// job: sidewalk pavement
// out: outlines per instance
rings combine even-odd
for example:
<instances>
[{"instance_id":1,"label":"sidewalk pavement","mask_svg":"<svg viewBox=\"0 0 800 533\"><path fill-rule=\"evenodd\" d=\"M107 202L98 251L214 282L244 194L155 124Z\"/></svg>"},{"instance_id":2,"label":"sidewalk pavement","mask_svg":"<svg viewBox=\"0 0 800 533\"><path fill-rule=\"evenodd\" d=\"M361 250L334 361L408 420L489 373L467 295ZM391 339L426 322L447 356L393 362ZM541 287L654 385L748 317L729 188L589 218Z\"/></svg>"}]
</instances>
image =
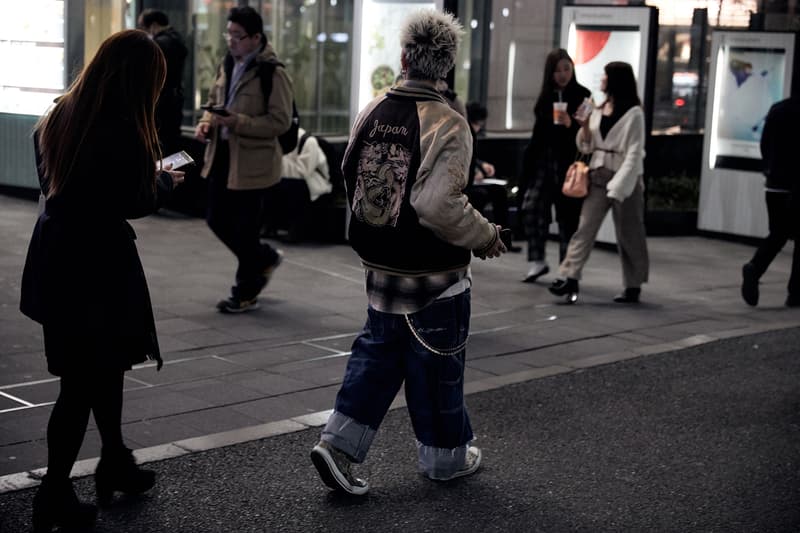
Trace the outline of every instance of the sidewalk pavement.
<instances>
[{"instance_id":1,"label":"sidewalk pavement","mask_svg":"<svg viewBox=\"0 0 800 533\"><path fill-rule=\"evenodd\" d=\"M286 259L263 294L261 310L243 315L220 315L213 305L228 292L234 268L233 258L200 220L167 213L133 222L150 287L165 364L161 373L145 363L127 374L123 434L142 459L157 459L317 426L324 421L339 386L350 345L366 317L362 267L349 246L322 244L282 245ZM546 291L552 275L533 285L519 282L526 270L524 254L507 254L499 260L473 262L473 314L467 358L466 389L472 393L639 356L667 352L711 341L800 326L800 310L783 307L791 257L788 250L781 253L761 282L761 306L749 309L739 296L740 266L753 254L753 246L699 237L650 238L651 282L644 286L641 305L619 305L610 300L620 289L619 260L614 252L595 249L585 271L578 305L565 305ZM0 429L0 492L34 485L46 461L45 427L59 384L46 372L40 327L18 312L20 275L37 203L0 195ZM75 474L90 472L100 444L93 427L87 436ZM555 243L547 244L552 272L557 254ZM87 298L113 298L113 294L97 294L87 288Z\"/></svg>"},{"instance_id":2,"label":"sidewalk pavement","mask_svg":"<svg viewBox=\"0 0 800 533\"><path fill-rule=\"evenodd\" d=\"M792 532L800 530L800 424L798 419L800 327L728 339L575 372L566 373L470 395L467 399L478 445L483 451L482 466L475 475L446 483L431 482L416 473L416 449L406 410L391 410L382 425L366 462L355 471L370 481L370 492L361 498L332 493L322 484L307 454L320 435L317 427L147 464L159 475L156 487L142 498L117 498L109 509L101 510L94 533L327 532L556 532ZM28 531L34 488L0 494L0 533ZM74 483L81 499L94 501L94 480L85 476Z\"/></svg>"}]
</instances>

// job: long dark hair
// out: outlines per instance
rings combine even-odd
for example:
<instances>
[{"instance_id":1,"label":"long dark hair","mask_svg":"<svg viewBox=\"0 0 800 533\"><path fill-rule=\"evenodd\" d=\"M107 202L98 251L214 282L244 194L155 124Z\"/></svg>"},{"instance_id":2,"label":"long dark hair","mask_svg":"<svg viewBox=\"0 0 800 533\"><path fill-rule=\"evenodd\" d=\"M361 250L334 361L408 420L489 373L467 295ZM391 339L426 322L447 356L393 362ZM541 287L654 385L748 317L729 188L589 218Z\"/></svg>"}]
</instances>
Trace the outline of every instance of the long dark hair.
<instances>
[{"instance_id":1,"label":"long dark hair","mask_svg":"<svg viewBox=\"0 0 800 533\"><path fill-rule=\"evenodd\" d=\"M47 198L53 197L62 191L82 153L87 136L101 121L114 117L122 117L131 123L139 142L128 149L141 151L137 160L143 183L155 188L155 162L161 158L154 115L155 105L166 77L166 63L162 51L145 32L138 30L125 30L111 36L103 42L91 62L86 66L49 113L42 117L36 127L38 133L41 158L40 172L47 178Z\"/></svg>"},{"instance_id":2,"label":"long dark hair","mask_svg":"<svg viewBox=\"0 0 800 533\"><path fill-rule=\"evenodd\" d=\"M573 75L564 90L566 92L578 86L574 69L574 62L566 50L562 48L555 48L546 57L544 72L541 89L534 108L535 114L551 113L550 107L552 94L557 90L553 77L558 64L561 60L565 60L569 61L573 69Z\"/></svg>"},{"instance_id":3,"label":"long dark hair","mask_svg":"<svg viewBox=\"0 0 800 533\"><path fill-rule=\"evenodd\" d=\"M625 62L609 62L604 68L607 77L606 92L607 97L613 99L613 116L621 116L632 107L641 105L637 90L636 80L631 65Z\"/></svg>"}]
</instances>

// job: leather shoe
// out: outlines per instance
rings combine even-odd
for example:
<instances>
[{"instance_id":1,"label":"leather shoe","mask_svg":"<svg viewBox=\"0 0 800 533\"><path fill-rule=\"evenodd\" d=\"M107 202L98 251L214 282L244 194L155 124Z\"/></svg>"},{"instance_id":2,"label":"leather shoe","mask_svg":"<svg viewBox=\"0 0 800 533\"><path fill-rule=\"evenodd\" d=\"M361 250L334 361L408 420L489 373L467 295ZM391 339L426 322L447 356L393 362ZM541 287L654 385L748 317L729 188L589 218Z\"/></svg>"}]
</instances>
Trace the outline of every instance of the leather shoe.
<instances>
[{"instance_id":1,"label":"leather shoe","mask_svg":"<svg viewBox=\"0 0 800 533\"><path fill-rule=\"evenodd\" d=\"M577 279L568 278L566 279L556 279L548 289L550 293L558 296L562 296L573 293L576 294L579 292L579 284Z\"/></svg>"},{"instance_id":2,"label":"leather shoe","mask_svg":"<svg viewBox=\"0 0 800 533\"><path fill-rule=\"evenodd\" d=\"M625 288L624 291L613 298L613 301L617 303L639 303L639 298L641 290L640 288Z\"/></svg>"},{"instance_id":3,"label":"leather shoe","mask_svg":"<svg viewBox=\"0 0 800 533\"><path fill-rule=\"evenodd\" d=\"M759 299L759 295L758 278L755 273L755 267L750 262L742 266L742 276L741 295L746 303L751 306L757 306Z\"/></svg>"}]
</instances>

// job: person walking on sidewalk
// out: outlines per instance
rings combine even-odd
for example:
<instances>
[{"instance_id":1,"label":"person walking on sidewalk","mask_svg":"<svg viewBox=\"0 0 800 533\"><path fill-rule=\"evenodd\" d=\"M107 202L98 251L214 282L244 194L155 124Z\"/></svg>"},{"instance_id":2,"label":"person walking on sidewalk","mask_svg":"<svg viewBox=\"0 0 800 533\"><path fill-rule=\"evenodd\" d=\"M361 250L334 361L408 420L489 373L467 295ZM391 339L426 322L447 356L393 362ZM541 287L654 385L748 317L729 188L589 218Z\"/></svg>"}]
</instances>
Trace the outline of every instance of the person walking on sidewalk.
<instances>
[{"instance_id":1,"label":"person walking on sidewalk","mask_svg":"<svg viewBox=\"0 0 800 533\"><path fill-rule=\"evenodd\" d=\"M280 252L260 240L263 207L266 196L274 193L273 186L280 182L282 151L277 137L289 129L292 116L292 85L289 77L266 38L261 17L252 7L233 7L229 13L225 36L229 49L220 68L214 85L209 93L206 109L195 130L195 137L207 143L201 175L209 180L207 224L237 258L238 266L230 296L217 304L218 311L225 313L238 313L258 308L257 298L282 260ZM270 76L270 83L264 84L261 76ZM268 84L272 86L268 95L263 88Z\"/></svg>"},{"instance_id":2,"label":"person walking on sidewalk","mask_svg":"<svg viewBox=\"0 0 800 533\"><path fill-rule=\"evenodd\" d=\"M164 195L183 179L183 172L156 170L160 154L154 114L157 99L167 74L164 56L157 45L141 30L126 30L108 38L69 89L37 124L34 138L40 183L46 199L45 209L36 222L23 271L20 310L43 327L44 346L49 372L60 378L60 390L47 427L48 468L33 502L33 530L49 532L55 524L67 529L92 526L97 508L79 501L68 478L85 436L90 410L94 416L103 446L95 476L98 502L108 504L115 490L138 495L154 486L155 472L140 469L122 439L121 422L124 371L149 358L162 365L145 275L134 243L136 235L127 220L154 213Z\"/></svg>"},{"instance_id":3,"label":"person walking on sidewalk","mask_svg":"<svg viewBox=\"0 0 800 533\"><path fill-rule=\"evenodd\" d=\"M639 301L641 285L648 280L649 263L644 224L644 203L643 162L645 154L645 123L632 68L627 62L611 62L604 67L605 73L601 81L601 88L607 95L606 101L590 115L589 119L582 122L576 140L579 150L585 154L591 154L589 195L583 201L578 228L569 243L565 257L559 267L559 276L548 290L555 295L566 295L569 303L577 300L579 279L593 247L600 226L610 208L612 212L619 254L621 258L624 290L613 299L619 303L635 303Z\"/></svg>"},{"instance_id":4,"label":"person walking on sidewalk","mask_svg":"<svg viewBox=\"0 0 800 533\"><path fill-rule=\"evenodd\" d=\"M498 256L506 251L498 229L469 204L464 194L471 153L471 136L468 123L451 108L436 90L436 82L454 66L457 45L463 30L452 14L423 9L410 15L401 27L401 61L405 80L366 106L356 118L342 164L352 216L349 228L349 240L365 267L368 314L366 325L354 342L334 410L310 456L324 483L333 489L359 495L368 492L368 483L354 476L350 465L363 462L378 428L403 382L417 444L420 470L431 479L446 480L475 473L481 462L481 450L471 445L473 434L463 397L463 378L470 313L470 252L483 259Z\"/></svg>"},{"instance_id":5,"label":"person walking on sidewalk","mask_svg":"<svg viewBox=\"0 0 800 533\"><path fill-rule=\"evenodd\" d=\"M586 98L590 96L590 91L576 81L573 60L564 49L555 49L549 53L546 59L541 90L534 108L535 120L531 140L526 149L523 162L522 185L523 196L521 208L528 245L528 269L522 281L532 283L551 271L545 260L545 247L551 221L552 206L555 205L559 231L559 261L564 259L569 241L576 230L583 200L565 196L561 192L567 169L576 158L575 137L580 127L579 122L572 117ZM554 104L566 107L556 111Z\"/></svg>"},{"instance_id":6,"label":"person walking on sidewalk","mask_svg":"<svg viewBox=\"0 0 800 533\"><path fill-rule=\"evenodd\" d=\"M788 293L785 305L789 307L800 307L800 245L797 240L800 235L800 180L794 159L796 139L795 129L800 119L800 96L794 95L788 99L778 102L771 107L767 115L760 143L766 178L766 187L765 198L768 217L769 233L759 246L751 260L743 266L741 293L743 298L748 305L757 306L759 298L758 281L790 238L794 240L794 245L791 272L787 288Z\"/></svg>"}]
</instances>

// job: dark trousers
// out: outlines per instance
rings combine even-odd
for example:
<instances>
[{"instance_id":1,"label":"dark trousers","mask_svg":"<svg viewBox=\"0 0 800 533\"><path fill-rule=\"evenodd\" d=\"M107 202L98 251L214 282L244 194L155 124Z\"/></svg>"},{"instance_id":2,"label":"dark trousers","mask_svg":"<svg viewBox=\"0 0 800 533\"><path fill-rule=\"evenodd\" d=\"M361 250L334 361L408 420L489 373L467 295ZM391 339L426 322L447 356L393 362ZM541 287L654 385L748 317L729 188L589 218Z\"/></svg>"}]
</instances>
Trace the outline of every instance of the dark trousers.
<instances>
[{"instance_id":1,"label":"dark trousers","mask_svg":"<svg viewBox=\"0 0 800 533\"><path fill-rule=\"evenodd\" d=\"M578 228L583 199L566 197L555 187L547 177L543 171L525 191L521 207L523 224L528 242L528 261L545 261L545 247L551 221L551 208L555 204L559 233L559 262L565 258L570 240Z\"/></svg>"},{"instance_id":2,"label":"dark trousers","mask_svg":"<svg viewBox=\"0 0 800 533\"><path fill-rule=\"evenodd\" d=\"M791 273L787 288L789 294L794 298L800 298L800 247L797 243L797 239L800 233L800 202L789 193L773 192L765 192L768 217L769 233L760 245L750 262L754 267L756 276L760 278L766 271L773 260L786 244L789 239L795 239L793 254Z\"/></svg>"},{"instance_id":3,"label":"dark trousers","mask_svg":"<svg viewBox=\"0 0 800 533\"><path fill-rule=\"evenodd\" d=\"M98 369L88 373L65 374L60 379L60 392L51 414L47 429L48 461L47 477L52 481L67 479L80 450L87 427L90 410L93 414L102 441L103 453L120 451L124 446L121 431L121 418L123 395L123 371Z\"/></svg>"},{"instance_id":4,"label":"dark trousers","mask_svg":"<svg viewBox=\"0 0 800 533\"><path fill-rule=\"evenodd\" d=\"M263 217L262 213L265 200L271 193L271 189L243 190L231 190L227 188L230 155L228 141L220 141L217 147L213 164L209 176L209 190L206 221L209 227L237 258L236 283L232 290L233 296L243 299L248 299L256 296L264 284L264 270L275 263L279 257L277 251L268 244L260 242L260 230Z\"/></svg>"}]
</instances>

